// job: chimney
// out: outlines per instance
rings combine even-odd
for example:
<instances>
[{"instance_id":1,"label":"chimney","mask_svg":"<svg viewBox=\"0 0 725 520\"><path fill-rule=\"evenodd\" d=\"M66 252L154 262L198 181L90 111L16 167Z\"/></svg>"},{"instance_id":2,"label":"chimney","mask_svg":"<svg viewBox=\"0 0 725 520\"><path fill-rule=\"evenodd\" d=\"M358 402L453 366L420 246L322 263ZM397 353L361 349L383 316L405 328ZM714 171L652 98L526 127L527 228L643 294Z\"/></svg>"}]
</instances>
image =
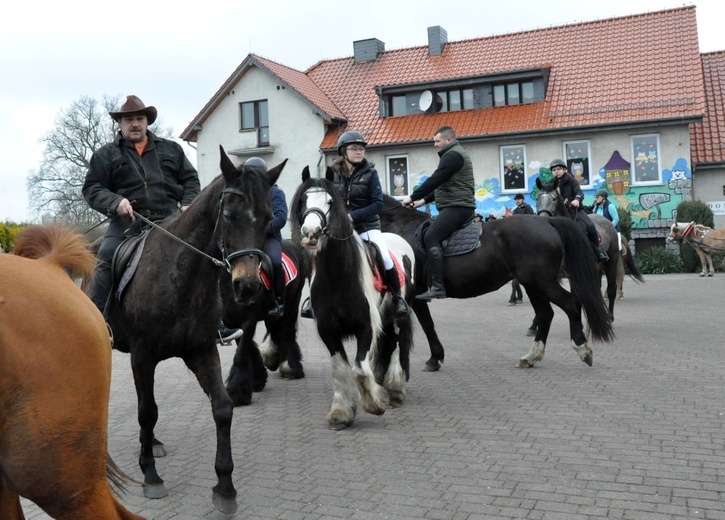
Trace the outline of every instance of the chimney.
<instances>
[{"instance_id":1,"label":"chimney","mask_svg":"<svg viewBox=\"0 0 725 520\"><path fill-rule=\"evenodd\" d=\"M447 31L440 26L428 27L428 37L429 55L434 56L442 54L445 46L448 41L447 36Z\"/></svg>"},{"instance_id":2,"label":"chimney","mask_svg":"<svg viewBox=\"0 0 725 520\"><path fill-rule=\"evenodd\" d=\"M375 61L381 52L385 52L385 43L375 38L355 41L353 42L354 48L354 62Z\"/></svg>"}]
</instances>

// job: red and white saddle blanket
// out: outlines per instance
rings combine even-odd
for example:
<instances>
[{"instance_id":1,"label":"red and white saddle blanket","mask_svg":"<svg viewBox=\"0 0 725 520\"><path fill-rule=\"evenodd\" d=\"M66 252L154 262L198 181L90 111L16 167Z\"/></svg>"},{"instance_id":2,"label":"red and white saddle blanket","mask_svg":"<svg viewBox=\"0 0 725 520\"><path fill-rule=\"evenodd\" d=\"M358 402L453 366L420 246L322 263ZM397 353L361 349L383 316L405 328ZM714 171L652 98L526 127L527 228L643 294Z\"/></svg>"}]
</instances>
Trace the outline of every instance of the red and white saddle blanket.
<instances>
[{"instance_id":1,"label":"red and white saddle blanket","mask_svg":"<svg viewBox=\"0 0 725 520\"><path fill-rule=\"evenodd\" d=\"M285 285L289 284L292 281L297 278L298 272L297 267L293 261L284 253L282 255L282 262L283 270L285 274ZM264 284L267 290L271 290L271 281L269 277L263 269L261 275Z\"/></svg>"}]
</instances>

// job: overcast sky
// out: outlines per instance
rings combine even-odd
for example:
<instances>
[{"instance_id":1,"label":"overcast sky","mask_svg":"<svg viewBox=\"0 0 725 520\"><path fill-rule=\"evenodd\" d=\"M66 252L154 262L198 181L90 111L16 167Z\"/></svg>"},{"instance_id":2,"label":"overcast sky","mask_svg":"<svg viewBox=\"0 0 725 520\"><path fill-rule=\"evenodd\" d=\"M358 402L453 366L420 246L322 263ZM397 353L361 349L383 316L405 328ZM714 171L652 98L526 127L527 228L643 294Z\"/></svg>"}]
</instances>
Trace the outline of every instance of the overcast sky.
<instances>
[{"instance_id":1,"label":"overcast sky","mask_svg":"<svg viewBox=\"0 0 725 520\"><path fill-rule=\"evenodd\" d=\"M495 3L478 0L439 1L370 0L366 2L278 0L253 3L241 0L166 1L148 0L138 5L94 0L69 0L57 2L14 2L12 11L4 10L0 44L0 139L2 154L0 165L0 221L24 222L35 218L29 213L26 183L28 172L39 167L43 151L38 141L53 129L56 115L84 95L100 100L104 96L136 94L148 105L155 105L165 127L171 127L178 136L250 52L303 71L320 60L353 55L353 41L375 37L384 42L388 50L427 44L427 27L440 25L447 31L449 42L696 4L701 53L725 49L720 0L696 0L692 2L660 0L608 0L604 2L549 0L509 0Z\"/></svg>"}]
</instances>

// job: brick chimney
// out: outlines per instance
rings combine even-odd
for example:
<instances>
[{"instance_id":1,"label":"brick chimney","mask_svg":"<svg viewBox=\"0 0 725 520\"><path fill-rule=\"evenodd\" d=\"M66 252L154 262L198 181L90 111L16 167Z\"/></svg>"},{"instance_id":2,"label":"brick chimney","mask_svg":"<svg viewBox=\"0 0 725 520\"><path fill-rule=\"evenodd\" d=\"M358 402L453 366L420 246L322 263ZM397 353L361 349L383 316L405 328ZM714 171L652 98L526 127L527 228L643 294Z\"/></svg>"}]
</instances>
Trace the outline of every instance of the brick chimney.
<instances>
[{"instance_id":1,"label":"brick chimney","mask_svg":"<svg viewBox=\"0 0 725 520\"><path fill-rule=\"evenodd\" d=\"M354 62L375 61L381 52L385 52L385 43L375 38L355 41L353 42L354 48Z\"/></svg>"}]
</instances>

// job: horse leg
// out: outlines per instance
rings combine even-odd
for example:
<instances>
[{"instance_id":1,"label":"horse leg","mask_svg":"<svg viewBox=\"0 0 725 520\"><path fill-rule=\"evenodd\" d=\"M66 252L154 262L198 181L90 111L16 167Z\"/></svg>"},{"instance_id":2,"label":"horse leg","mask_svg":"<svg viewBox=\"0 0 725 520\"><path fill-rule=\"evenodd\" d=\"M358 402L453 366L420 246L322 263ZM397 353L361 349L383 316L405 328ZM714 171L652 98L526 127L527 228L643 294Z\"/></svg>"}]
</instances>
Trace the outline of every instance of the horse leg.
<instances>
[{"instance_id":1,"label":"horse leg","mask_svg":"<svg viewBox=\"0 0 725 520\"><path fill-rule=\"evenodd\" d=\"M139 457L139 465L144 477L143 489L145 497L155 499L164 498L167 494L163 480L159 477L155 464L154 443L155 439L153 431L158 419L158 409L154 395L154 375L157 362L149 358L143 358L132 348L131 357L131 363L137 395L138 405L138 421L140 428L139 439L141 446Z\"/></svg>"},{"instance_id":2,"label":"horse leg","mask_svg":"<svg viewBox=\"0 0 725 520\"><path fill-rule=\"evenodd\" d=\"M217 484L213 487L213 504L221 512L225 514L234 514L238 507L236 500L237 493L231 477L234 467L231 451L231 427L234 405L223 383L219 355L215 345L210 348L199 346L193 350L193 355L184 357L184 361L187 366L195 375L202 389L211 401L212 413L216 425L217 443L215 461L215 470L218 480Z\"/></svg>"},{"instance_id":3,"label":"horse leg","mask_svg":"<svg viewBox=\"0 0 725 520\"><path fill-rule=\"evenodd\" d=\"M302 361L302 353L296 339L297 331L297 313L286 309L284 317L276 322L269 322L268 326L269 334L268 341L265 342L265 349L262 354L267 368L271 368L267 361L267 351L276 352L276 358L278 365L280 377L287 379L300 379L305 377Z\"/></svg>"},{"instance_id":4,"label":"horse leg","mask_svg":"<svg viewBox=\"0 0 725 520\"><path fill-rule=\"evenodd\" d=\"M357 353L354 365L352 370L362 406L365 411L377 415L383 415L389 404L389 396L386 390L376 382L373 370L371 366L371 358L370 353L375 351L377 347L371 345L374 339L371 327L365 326L357 334Z\"/></svg>"},{"instance_id":5,"label":"horse leg","mask_svg":"<svg viewBox=\"0 0 725 520\"><path fill-rule=\"evenodd\" d=\"M711 253L705 253L706 258L708 263L708 272L707 276L709 277L713 277L714 275L714 268L713 264L712 255Z\"/></svg>"},{"instance_id":6,"label":"horse leg","mask_svg":"<svg viewBox=\"0 0 725 520\"><path fill-rule=\"evenodd\" d=\"M707 262L705 254L699 247L693 246L693 247L697 254L700 260L701 264L701 272L699 276L704 278L707 274Z\"/></svg>"},{"instance_id":7,"label":"horse leg","mask_svg":"<svg viewBox=\"0 0 725 520\"><path fill-rule=\"evenodd\" d=\"M443 346L438 337L432 317L429 310L428 303L424 300L419 300L414 298L411 303L412 308L428 340L431 356L425 363L424 371L430 372L439 370L444 361L445 352Z\"/></svg>"},{"instance_id":8,"label":"horse leg","mask_svg":"<svg viewBox=\"0 0 725 520\"><path fill-rule=\"evenodd\" d=\"M538 362L544 358L547 339L554 313L550 303L536 290L529 290L527 287L527 294L535 312L535 317L532 323L532 328L535 328L535 332L534 343L530 351L524 356L519 359L516 365L517 368L531 368Z\"/></svg>"},{"instance_id":9,"label":"horse leg","mask_svg":"<svg viewBox=\"0 0 725 520\"><path fill-rule=\"evenodd\" d=\"M624 299L623 292L623 283L625 271L624 266L625 262L624 257L620 253L620 260L618 263L616 275L616 281L617 299Z\"/></svg>"},{"instance_id":10,"label":"horse leg","mask_svg":"<svg viewBox=\"0 0 725 520\"><path fill-rule=\"evenodd\" d=\"M242 336L237 342L237 347L233 361L226 383L226 389L235 406L241 406L250 404L252 400L252 391L262 391L266 385L267 373L254 337L257 323L253 318L244 323Z\"/></svg>"},{"instance_id":11,"label":"horse leg","mask_svg":"<svg viewBox=\"0 0 725 520\"><path fill-rule=\"evenodd\" d=\"M352 426L356 413L356 408L353 391L352 372L346 356L342 342L328 334L320 332L320 337L330 353L333 382L333 398L330 411L326 419L331 429L339 430Z\"/></svg>"},{"instance_id":12,"label":"horse leg","mask_svg":"<svg viewBox=\"0 0 725 520\"><path fill-rule=\"evenodd\" d=\"M608 308L610 321L614 322L614 309L617 292L617 276L622 262L620 254L615 256L612 256L605 266L605 270L607 281L607 286L606 290L608 302Z\"/></svg>"},{"instance_id":13,"label":"horse leg","mask_svg":"<svg viewBox=\"0 0 725 520\"><path fill-rule=\"evenodd\" d=\"M569 320L570 334L573 349L577 352L581 360L589 366L593 365L593 353L588 344L586 336L583 331L582 314L582 310L581 306L574 296L560 286L551 299L551 301L559 307L566 313Z\"/></svg>"},{"instance_id":14,"label":"horse leg","mask_svg":"<svg viewBox=\"0 0 725 520\"><path fill-rule=\"evenodd\" d=\"M412 348L412 329L411 318L408 316L407 318L398 320L399 329L397 335L391 335L392 338L396 338L390 348L394 349L387 368L383 382L383 386L388 392L391 407L397 407L402 405L406 397L405 381L409 378L409 355ZM389 341L386 333L385 342Z\"/></svg>"}]
</instances>

